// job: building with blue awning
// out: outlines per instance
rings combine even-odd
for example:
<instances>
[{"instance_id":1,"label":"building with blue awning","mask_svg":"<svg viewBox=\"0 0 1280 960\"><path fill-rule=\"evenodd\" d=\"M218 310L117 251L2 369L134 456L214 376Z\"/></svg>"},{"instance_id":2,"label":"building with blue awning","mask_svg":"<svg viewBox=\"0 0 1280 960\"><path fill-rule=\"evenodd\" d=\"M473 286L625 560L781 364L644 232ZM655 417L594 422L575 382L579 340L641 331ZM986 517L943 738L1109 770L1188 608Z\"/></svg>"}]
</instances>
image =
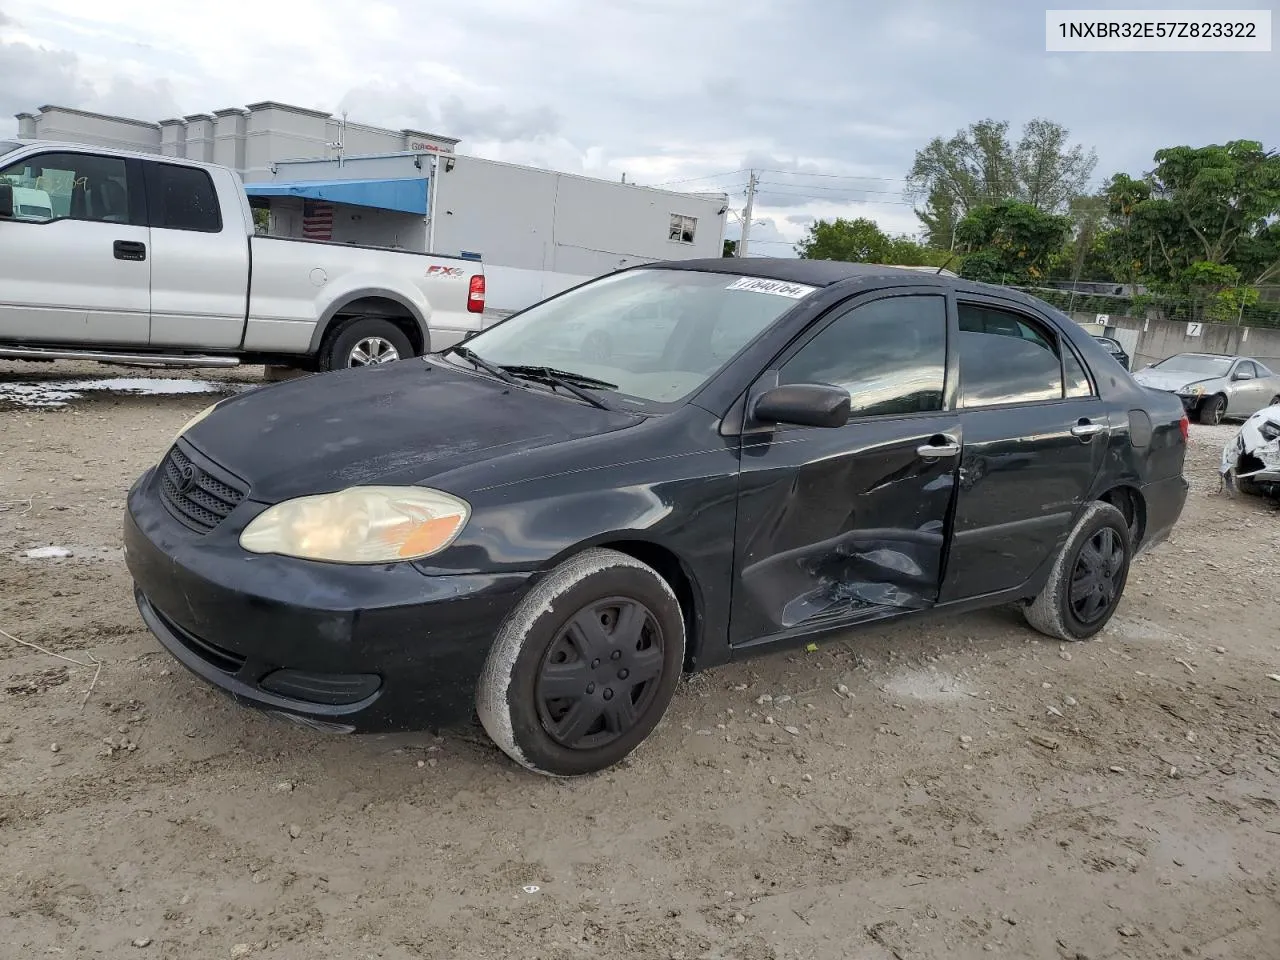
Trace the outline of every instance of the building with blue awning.
<instances>
[{"instance_id":1,"label":"building with blue awning","mask_svg":"<svg viewBox=\"0 0 1280 960\"><path fill-rule=\"evenodd\" d=\"M426 217L429 211L428 194L428 178L326 180L254 183L246 184L245 191L251 197L289 197L412 214Z\"/></svg>"},{"instance_id":2,"label":"building with blue awning","mask_svg":"<svg viewBox=\"0 0 1280 960\"><path fill-rule=\"evenodd\" d=\"M460 155L407 151L363 156L276 161L271 168L272 179L245 184L252 206L270 211L265 231L276 236L380 246L484 261L488 305L495 310L516 310L584 281L621 268L656 261L721 256L728 201L726 194L682 193Z\"/></svg>"}]
</instances>

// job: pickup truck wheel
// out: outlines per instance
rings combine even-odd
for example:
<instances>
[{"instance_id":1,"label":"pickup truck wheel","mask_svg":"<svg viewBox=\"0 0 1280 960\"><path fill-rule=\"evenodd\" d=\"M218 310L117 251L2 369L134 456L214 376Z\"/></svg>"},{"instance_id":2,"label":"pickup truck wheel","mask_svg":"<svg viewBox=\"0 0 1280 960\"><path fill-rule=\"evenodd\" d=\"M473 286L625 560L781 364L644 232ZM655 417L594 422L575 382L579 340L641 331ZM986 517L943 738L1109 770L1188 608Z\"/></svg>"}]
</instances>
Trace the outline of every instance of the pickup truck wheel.
<instances>
[{"instance_id":1,"label":"pickup truck wheel","mask_svg":"<svg viewBox=\"0 0 1280 960\"><path fill-rule=\"evenodd\" d=\"M414 351L408 337L392 322L376 317L359 317L346 322L329 338L321 353L321 365L323 370L338 370L380 364L414 356Z\"/></svg>"},{"instance_id":2,"label":"pickup truck wheel","mask_svg":"<svg viewBox=\"0 0 1280 960\"><path fill-rule=\"evenodd\" d=\"M1027 622L1038 631L1048 636L1067 641L1086 640L1099 632L1111 618L1121 598L1127 579L1132 552L1129 524L1121 511L1109 503L1095 501L1088 506L1065 543L1040 594L1023 609Z\"/></svg>"},{"instance_id":3,"label":"pickup truck wheel","mask_svg":"<svg viewBox=\"0 0 1280 960\"><path fill-rule=\"evenodd\" d=\"M668 583L652 568L621 552L593 547L570 558L541 578L509 615L493 643L477 686L476 711L488 735L507 756L533 772L556 777L580 776L601 771L621 761L651 734L667 709L683 671L686 632L680 603Z\"/></svg>"}]
</instances>

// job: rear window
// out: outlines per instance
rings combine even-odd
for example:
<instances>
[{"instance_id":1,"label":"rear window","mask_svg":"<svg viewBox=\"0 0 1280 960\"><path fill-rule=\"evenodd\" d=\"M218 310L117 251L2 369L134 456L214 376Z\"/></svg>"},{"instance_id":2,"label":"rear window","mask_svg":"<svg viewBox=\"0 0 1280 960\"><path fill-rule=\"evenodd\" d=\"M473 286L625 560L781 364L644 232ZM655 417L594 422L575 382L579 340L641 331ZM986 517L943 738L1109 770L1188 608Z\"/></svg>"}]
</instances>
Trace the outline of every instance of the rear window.
<instances>
[{"instance_id":1,"label":"rear window","mask_svg":"<svg viewBox=\"0 0 1280 960\"><path fill-rule=\"evenodd\" d=\"M150 162L147 167L147 182L150 225L154 228L207 232L219 232L222 228L219 204L212 180L207 172L198 168Z\"/></svg>"},{"instance_id":2,"label":"rear window","mask_svg":"<svg viewBox=\"0 0 1280 960\"><path fill-rule=\"evenodd\" d=\"M0 156L17 149L21 144L9 141L0 141Z\"/></svg>"}]
</instances>

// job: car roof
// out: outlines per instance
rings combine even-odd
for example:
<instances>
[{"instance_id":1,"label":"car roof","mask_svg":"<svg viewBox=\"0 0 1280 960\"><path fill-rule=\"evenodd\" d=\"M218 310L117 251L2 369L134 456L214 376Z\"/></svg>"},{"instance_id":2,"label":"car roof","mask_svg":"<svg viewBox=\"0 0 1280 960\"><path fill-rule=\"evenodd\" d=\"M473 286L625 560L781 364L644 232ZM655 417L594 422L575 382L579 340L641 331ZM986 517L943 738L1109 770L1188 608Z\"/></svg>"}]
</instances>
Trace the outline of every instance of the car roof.
<instances>
[{"instance_id":1,"label":"car roof","mask_svg":"<svg viewBox=\"0 0 1280 960\"><path fill-rule=\"evenodd\" d=\"M768 258L764 257L726 258L721 257L672 261L661 261L644 265L656 268L721 273L743 274L765 279L823 287L854 278L881 277L919 281L921 268L916 268L852 262L790 258Z\"/></svg>"},{"instance_id":2,"label":"car roof","mask_svg":"<svg viewBox=\"0 0 1280 960\"><path fill-rule=\"evenodd\" d=\"M42 139L17 138L5 142L16 143L22 148L30 147L47 148L70 153L83 153L122 158L134 158L158 161L170 164L207 169L220 169L222 165L215 163L165 155L149 150L128 149L116 148L91 144Z\"/></svg>"},{"instance_id":3,"label":"car roof","mask_svg":"<svg viewBox=\"0 0 1280 960\"><path fill-rule=\"evenodd\" d=\"M1200 357L1216 359L1235 359L1235 355L1209 353L1191 352L1182 352L1173 356ZM1241 357L1241 359L1250 359Z\"/></svg>"}]
</instances>

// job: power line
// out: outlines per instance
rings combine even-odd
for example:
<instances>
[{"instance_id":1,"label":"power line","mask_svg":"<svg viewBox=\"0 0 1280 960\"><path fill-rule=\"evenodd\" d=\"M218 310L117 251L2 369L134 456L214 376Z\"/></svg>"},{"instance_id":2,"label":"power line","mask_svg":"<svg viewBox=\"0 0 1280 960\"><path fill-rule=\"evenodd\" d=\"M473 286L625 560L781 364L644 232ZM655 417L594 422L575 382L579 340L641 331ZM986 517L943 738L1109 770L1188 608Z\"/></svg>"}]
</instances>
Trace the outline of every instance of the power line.
<instances>
[{"instance_id":1,"label":"power line","mask_svg":"<svg viewBox=\"0 0 1280 960\"><path fill-rule=\"evenodd\" d=\"M745 168L732 171L666 181L649 185L653 187L659 187L719 178L746 173L748 172Z\"/></svg>"},{"instance_id":2,"label":"power line","mask_svg":"<svg viewBox=\"0 0 1280 960\"><path fill-rule=\"evenodd\" d=\"M823 187L804 184L796 184L774 181L761 181L758 186L777 186L823 192L842 193L856 192L894 196L905 199L905 195L902 191L866 189L855 187Z\"/></svg>"}]
</instances>

